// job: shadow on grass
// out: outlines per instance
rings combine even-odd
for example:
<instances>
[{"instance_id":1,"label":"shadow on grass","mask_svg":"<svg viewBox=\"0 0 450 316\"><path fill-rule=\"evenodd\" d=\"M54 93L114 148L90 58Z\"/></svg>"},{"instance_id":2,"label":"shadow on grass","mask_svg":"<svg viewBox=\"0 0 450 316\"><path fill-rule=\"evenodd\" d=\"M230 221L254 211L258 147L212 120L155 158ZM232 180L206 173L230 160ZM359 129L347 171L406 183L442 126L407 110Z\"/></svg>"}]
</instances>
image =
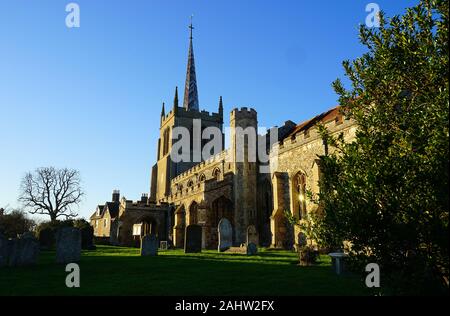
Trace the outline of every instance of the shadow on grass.
<instances>
[{"instance_id":1,"label":"shadow on grass","mask_svg":"<svg viewBox=\"0 0 450 316\"><path fill-rule=\"evenodd\" d=\"M166 251L155 257L140 257L137 249L125 248L120 249L103 247L95 251L84 252L80 262L81 288L66 288L65 283L66 274L65 266L54 263L54 252L41 253L39 265L32 267L0 269L0 295L203 295L356 295L369 295L363 281L355 277L339 277L334 274L328 264L309 267L301 267L291 264L297 258L289 254L273 256L268 252L261 252L260 256L249 257L237 254L222 254L211 252L184 255L182 251ZM123 251L123 256L117 255Z\"/></svg>"},{"instance_id":2,"label":"shadow on grass","mask_svg":"<svg viewBox=\"0 0 450 316\"><path fill-rule=\"evenodd\" d=\"M244 264L255 264L255 263L265 265L295 264L299 261L291 258L271 258L267 256L258 256L260 255L249 256L237 254L230 254L214 256L210 256L201 254L196 255L190 254L186 255L182 254L173 254L169 255L165 255L171 258L174 258L186 260L195 260L217 262L226 262L224 263L238 262Z\"/></svg>"}]
</instances>

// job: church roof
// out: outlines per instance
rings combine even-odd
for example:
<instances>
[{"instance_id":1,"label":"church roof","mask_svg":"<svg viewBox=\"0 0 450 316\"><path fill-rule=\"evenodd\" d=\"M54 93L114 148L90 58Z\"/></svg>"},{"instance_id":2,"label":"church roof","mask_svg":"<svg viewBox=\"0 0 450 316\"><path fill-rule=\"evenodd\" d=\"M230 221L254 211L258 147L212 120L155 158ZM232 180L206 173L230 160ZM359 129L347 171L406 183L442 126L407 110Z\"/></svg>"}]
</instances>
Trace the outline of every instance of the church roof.
<instances>
[{"instance_id":1,"label":"church roof","mask_svg":"<svg viewBox=\"0 0 450 316\"><path fill-rule=\"evenodd\" d=\"M318 123L325 123L333 120L340 115L340 106L337 106L327 111L320 114L309 120L303 122L297 125L294 129L286 138L288 138L295 135L300 132L305 131L316 125Z\"/></svg>"}]
</instances>

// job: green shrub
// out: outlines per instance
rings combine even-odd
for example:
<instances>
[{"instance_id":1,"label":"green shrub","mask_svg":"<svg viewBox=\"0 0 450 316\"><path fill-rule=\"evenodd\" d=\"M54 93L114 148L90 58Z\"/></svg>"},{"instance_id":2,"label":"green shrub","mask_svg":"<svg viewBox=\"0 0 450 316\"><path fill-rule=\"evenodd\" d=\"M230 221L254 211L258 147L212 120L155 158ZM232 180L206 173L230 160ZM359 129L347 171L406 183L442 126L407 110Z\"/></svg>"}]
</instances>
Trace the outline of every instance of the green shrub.
<instances>
[{"instance_id":1,"label":"green shrub","mask_svg":"<svg viewBox=\"0 0 450 316\"><path fill-rule=\"evenodd\" d=\"M388 19L380 14L380 28L360 27L360 39L367 49L365 54L353 61L345 61L343 65L350 83L347 89L339 79L333 85L341 105L341 113L347 118L355 121L358 126L354 141L348 143L343 133L332 135L324 125L318 127L324 143L330 146L330 152L320 158L320 190L318 204L324 215L316 221L321 240L332 246L345 242L351 245L350 259L359 265L361 275L365 274L364 267L369 263L379 264L385 286L381 289L386 293L386 288L396 295L449 294L449 80L449 49L448 44L449 0L421 0L415 7L408 9L404 15Z\"/></svg>"},{"instance_id":2,"label":"green shrub","mask_svg":"<svg viewBox=\"0 0 450 316\"><path fill-rule=\"evenodd\" d=\"M94 230L90 223L83 219L78 219L73 221L73 226L80 229L81 230L82 240L82 249L93 249L95 248L94 243Z\"/></svg>"},{"instance_id":3,"label":"green shrub","mask_svg":"<svg viewBox=\"0 0 450 316\"><path fill-rule=\"evenodd\" d=\"M82 240L82 249L94 249L93 240L93 229L91 225L86 220L82 219L76 219L74 220L56 221L52 221L41 223L37 228L37 234L40 245L42 249L51 249L55 247L56 237L57 230L63 227L72 227L79 228L81 232Z\"/></svg>"},{"instance_id":4,"label":"green shrub","mask_svg":"<svg viewBox=\"0 0 450 316\"><path fill-rule=\"evenodd\" d=\"M0 231L5 237L10 238L14 238L26 232L32 231L36 224L33 220L27 217L26 213L20 210L13 210L6 214L0 216Z\"/></svg>"},{"instance_id":5,"label":"green shrub","mask_svg":"<svg viewBox=\"0 0 450 316\"><path fill-rule=\"evenodd\" d=\"M56 233L59 228L64 227L73 227L73 220L67 220L65 221L50 221L41 223L37 227L37 237L39 241L41 249L51 249L55 247L56 237Z\"/></svg>"}]
</instances>

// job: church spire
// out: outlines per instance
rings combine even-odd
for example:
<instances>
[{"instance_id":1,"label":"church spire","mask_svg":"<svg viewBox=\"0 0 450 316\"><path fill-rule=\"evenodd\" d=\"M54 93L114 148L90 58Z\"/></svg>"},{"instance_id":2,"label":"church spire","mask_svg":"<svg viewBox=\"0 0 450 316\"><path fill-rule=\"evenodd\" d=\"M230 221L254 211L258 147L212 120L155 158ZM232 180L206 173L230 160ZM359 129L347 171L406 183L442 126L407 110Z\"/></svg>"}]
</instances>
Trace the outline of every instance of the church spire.
<instances>
[{"instance_id":1,"label":"church spire","mask_svg":"<svg viewBox=\"0 0 450 316\"><path fill-rule=\"evenodd\" d=\"M220 96L219 102L218 113L221 119L222 124L223 122L223 103L222 96Z\"/></svg>"},{"instance_id":2,"label":"church spire","mask_svg":"<svg viewBox=\"0 0 450 316\"><path fill-rule=\"evenodd\" d=\"M223 101L222 96L220 96L219 101L219 111L223 111Z\"/></svg>"},{"instance_id":3,"label":"church spire","mask_svg":"<svg viewBox=\"0 0 450 316\"><path fill-rule=\"evenodd\" d=\"M178 96L178 88L177 85L175 91L174 102L173 106L174 108L178 107L179 103Z\"/></svg>"},{"instance_id":4,"label":"church spire","mask_svg":"<svg viewBox=\"0 0 450 316\"><path fill-rule=\"evenodd\" d=\"M196 75L194 58L193 45L193 30L194 28L192 24L192 15L191 17L191 23L189 27L190 31L190 43L189 48L187 69L185 86L183 107L187 110L199 110L198 92L197 90Z\"/></svg>"},{"instance_id":5,"label":"church spire","mask_svg":"<svg viewBox=\"0 0 450 316\"><path fill-rule=\"evenodd\" d=\"M178 87L176 86L174 99L173 106L173 113L176 115L178 112L179 101L178 96Z\"/></svg>"},{"instance_id":6,"label":"church spire","mask_svg":"<svg viewBox=\"0 0 450 316\"><path fill-rule=\"evenodd\" d=\"M165 103L163 102L162 104L161 117L164 117L165 115Z\"/></svg>"}]
</instances>

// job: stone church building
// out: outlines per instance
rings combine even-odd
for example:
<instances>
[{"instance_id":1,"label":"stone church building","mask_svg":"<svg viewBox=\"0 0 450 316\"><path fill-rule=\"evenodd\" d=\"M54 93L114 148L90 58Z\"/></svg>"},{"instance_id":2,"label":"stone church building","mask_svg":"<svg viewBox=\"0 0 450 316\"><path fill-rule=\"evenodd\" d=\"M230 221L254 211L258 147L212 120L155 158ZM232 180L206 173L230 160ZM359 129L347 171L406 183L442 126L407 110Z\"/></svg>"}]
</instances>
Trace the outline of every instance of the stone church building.
<instances>
[{"instance_id":1,"label":"stone church building","mask_svg":"<svg viewBox=\"0 0 450 316\"><path fill-rule=\"evenodd\" d=\"M337 106L299 125L287 120L283 126L273 128L265 135L256 135L256 142L262 143L270 160L264 161L249 158L250 137L244 137L244 142L239 142L236 128L258 127L257 111L246 107L232 109L229 119L230 133L229 138L230 148L223 149L225 144L224 123L224 104L220 96L216 114L200 110L197 86L191 26L186 78L183 101L180 107L177 87L173 103L168 109L163 103L161 113L156 164L152 168L150 194L143 194L141 200L133 202L121 196L117 190L113 192L112 201L98 206L90 219L96 237L108 239L113 244L137 245L140 237L153 232L162 241L167 241L175 247L183 247L186 227L193 224L202 226L202 247L209 249L218 249L218 224L221 218L227 218L233 226L233 244L238 245L246 242L247 229L253 225L259 236L259 245L290 249L298 240L298 232L285 221L284 211L289 210L299 219L317 207L306 198L307 189L317 193L320 174L318 155L324 155L329 149L318 134L316 123L322 123L333 133L343 133L348 142L355 136L356 125L342 116ZM189 161L176 162L173 158L173 147L177 140L173 132L175 128L184 127L193 135L194 121L201 122L201 131L212 127L221 130L222 150L207 157L201 157L200 162L193 162L195 142L199 142L201 151L209 140L198 140L191 136ZM268 141L270 132L276 134L275 145ZM243 160L236 159L238 150L244 150ZM260 172L262 166L267 166L269 172Z\"/></svg>"}]
</instances>

